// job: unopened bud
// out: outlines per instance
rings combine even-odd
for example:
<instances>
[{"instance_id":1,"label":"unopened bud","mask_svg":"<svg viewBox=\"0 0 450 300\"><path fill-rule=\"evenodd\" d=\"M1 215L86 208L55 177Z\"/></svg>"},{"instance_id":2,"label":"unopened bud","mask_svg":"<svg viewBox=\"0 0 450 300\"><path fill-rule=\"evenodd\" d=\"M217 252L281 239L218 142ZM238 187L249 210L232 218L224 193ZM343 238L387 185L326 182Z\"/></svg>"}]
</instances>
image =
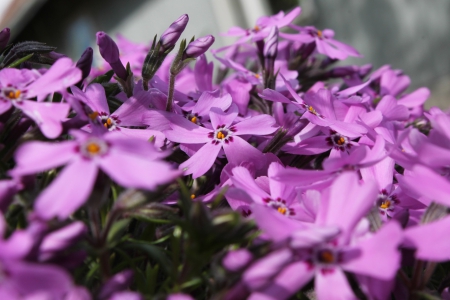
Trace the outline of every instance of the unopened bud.
<instances>
[{"instance_id":1,"label":"unopened bud","mask_svg":"<svg viewBox=\"0 0 450 300\"><path fill-rule=\"evenodd\" d=\"M207 36L199 38L188 44L188 45L184 52L183 56L183 60L189 58L196 58L207 51L214 42L215 40L214 36L210 35Z\"/></svg>"},{"instance_id":2,"label":"unopened bud","mask_svg":"<svg viewBox=\"0 0 450 300\"><path fill-rule=\"evenodd\" d=\"M277 55L278 45L278 34L279 32L278 27L274 26L271 30L264 46L263 54L265 58L275 59Z\"/></svg>"},{"instance_id":3,"label":"unopened bud","mask_svg":"<svg viewBox=\"0 0 450 300\"><path fill-rule=\"evenodd\" d=\"M171 24L167 30L162 34L160 39L161 47L161 51L164 52L165 50L175 46L175 45L185 28L189 20L188 14L184 14Z\"/></svg>"},{"instance_id":4,"label":"unopened bud","mask_svg":"<svg viewBox=\"0 0 450 300\"><path fill-rule=\"evenodd\" d=\"M77 60L76 67L79 68L82 72L82 76L81 81L85 79L89 74L90 73L93 59L93 49L89 46L83 53L78 61Z\"/></svg>"},{"instance_id":5,"label":"unopened bud","mask_svg":"<svg viewBox=\"0 0 450 300\"><path fill-rule=\"evenodd\" d=\"M7 45L9 41L10 37L10 30L9 28L5 28L1 31L0 32L0 50L3 50Z\"/></svg>"},{"instance_id":6,"label":"unopened bud","mask_svg":"<svg viewBox=\"0 0 450 300\"><path fill-rule=\"evenodd\" d=\"M99 50L101 55L108 63L114 71L119 78L126 80L127 76L127 72L125 68L120 60L119 55L119 50L115 42L105 33L105 32L101 31L96 33L96 37L97 45L99 46Z\"/></svg>"}]
</instances>

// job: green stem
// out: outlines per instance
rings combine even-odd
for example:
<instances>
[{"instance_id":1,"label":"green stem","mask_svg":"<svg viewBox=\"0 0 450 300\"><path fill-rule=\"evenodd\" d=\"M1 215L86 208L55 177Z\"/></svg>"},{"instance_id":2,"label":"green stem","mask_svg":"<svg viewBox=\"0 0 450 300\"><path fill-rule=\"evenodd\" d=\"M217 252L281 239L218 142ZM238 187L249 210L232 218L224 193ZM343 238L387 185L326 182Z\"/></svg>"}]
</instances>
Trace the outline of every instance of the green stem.
<instances>
[{"instance_id":1,"label":"green stem","mask_svg":"<svg viewBox=\"0 0 450 300\"><path fill-rule=\"evenodd\" d=\"M168 97L166 107L166 111L171 112L172 112L173 106L173 98L174 94L175 80L176 74L170 72L169 84Z\"/></svg>"}]
</instances>

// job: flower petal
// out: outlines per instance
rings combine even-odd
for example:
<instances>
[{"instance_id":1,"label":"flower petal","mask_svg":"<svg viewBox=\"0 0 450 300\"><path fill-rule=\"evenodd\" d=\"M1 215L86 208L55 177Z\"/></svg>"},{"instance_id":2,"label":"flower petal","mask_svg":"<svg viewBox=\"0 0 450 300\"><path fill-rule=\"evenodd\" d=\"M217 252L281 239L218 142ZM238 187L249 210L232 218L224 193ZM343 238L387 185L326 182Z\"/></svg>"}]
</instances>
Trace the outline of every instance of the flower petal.
<instances>
[{"instance_id":1,"label":"flower petal","mask_svg":"<svg viewBox=\"0 0 450 300\"><path fill-rule=\"evenodd\" d=\"M95 163L90 160L79 158L63 169L53 181L37 198L35 202L35 210L38 216L45 220L49 220L55 217L61 219L65 219L85 203L92 190L97 174L98 169Z\"/></svg>"},{"instance_id":2,"label":"flower petal","mask_svg":"<svg viewBox=\"0 0 450 300\"><path fill-rule=\"evenodd\" d=\"M199 177L207 172L211 167L216 159L218 154L222 147L219 145L215 145L212 143L207 143L201 148L190 158L188 160L181 164L179 168L182 170L184 170L186 175L191 174L194 179Z\"/></svg>"},{"instance_id":3,"label":"flower petal","mask_svg":"<svg viewBox=\"0 0 450 300\"><path fill-rule=\"evenodd\" d=\"M13 175L26 175L40 172L60 166L66 163L76 156L75 150L77 145L75 141L62 142L58 143L41 142L37 141L33 141L22 144L16 151L15 154L16 167L9 173Z\"/></svg>"}]
</instances>

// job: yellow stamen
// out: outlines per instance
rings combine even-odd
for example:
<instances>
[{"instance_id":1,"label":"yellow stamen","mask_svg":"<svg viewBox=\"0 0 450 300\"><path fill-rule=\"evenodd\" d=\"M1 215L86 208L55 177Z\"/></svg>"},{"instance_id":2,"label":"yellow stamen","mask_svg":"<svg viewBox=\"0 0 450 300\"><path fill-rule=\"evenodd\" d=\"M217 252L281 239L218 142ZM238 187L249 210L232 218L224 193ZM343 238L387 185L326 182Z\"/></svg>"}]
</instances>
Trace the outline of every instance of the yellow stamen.
<instances>
[{"instance_id":1,"label":"yellow stamen","mask_svg":"<svg viewBox=\"0 0 450 300\"><path fill-rule=\"evenodd\" d=\"M106 122L108 126L111 126L112 122L110 118L108 118Z\"/></svg>"},{"instance_id":2,"label":"yellow stamen","mask_svg":"<svg viewBox=\"0 0 450 300\"><path fill-rule=\"evenodd\" d=\"M98 117L99 113L96 111L93 112L89 114L88 113L88 117L92 120L96 119Z\"/></svg>"},{"instance_id":3,"label":"yellow stamen","mask_svg":"<svg viewBox=\"0 0 450 300\"><path fill-rule=\"evenodd\" d=\"M345 142L345 138L344 137L340 137L338 141L337 142L338 145L343 145Z\"/></svg>"},{"instance_id":4,"label":"yellow stamen","mask_svg":"<svg viewBox=\"0 0 450 300\"><path fill-rule=\"evenodd\" d=\"M225 137L225 135L221 132L223 131L219 131L217 134L217 138L220 139L224 139Z\"/></svg>"},{"instance_id":5,"label":"yellow stamen","mask_svg":"<svg viewBox=\"0 0 450 300\"><path fill-rule=\"evenodd\" d=\"M284 215L287 211L288 210L284 207L278 207L277 211L282 214Z\"/></svg>"},{"instance_id":6,"label":"yellow stamen","mask_svg":"<svg viewBox=\"0 0 450 300\"><path fill-rule=\"evenodd\" d=\"M254 77L258 79L260 78L260 75L259 74L255 74Z\"/></svg>"},{"instance_id":7,"label":"yellow stamen","mask_svg":"<svg viewBox=\"0 0 450 300\"><path fill-rule=\"evenodd\" d=\"M321 30L318 30L317 33L318 37L321 38L323 37L323 34Z\"/></svg>"},{"instance_id":8,"label":"yellow stamen","mask_svg":"<svg viewBox=\"0 0 450 300\"><path fill-rule=\"evenodd\" d=\"M259 31L260 29L261 28L257 25L255 25L254 30L255 31Z\"/></svg>"},{"instance_id":9,"label":"yellow stamen","mask_svg":"<svg viewBox=\"0 0 450 300\"><path fill-rule=\"evenodd\" d=\"M320 253L320 260L323 262L328 263L332 263L334 260L334 256L332 252L328 250L325 250Z\"/></svg>"},{"instance_id":10,"label":"yellow stamen","mask_svg":"<svg viewBox=\"0 0 450 300\"><path fill-rule=\"evenodd\" d=\"M391 205L391 201L387 200L383 202L382 203L380 206L380 208L384 209L388 209Z\"/></svg>"},{"instance_id":11,"label":"yellow stamen","mask_svg":"<svg viewBox=\"0 0 450 300\"><path fill-rule=\"evenodd\" d=\"M21 93L21 91L20 90L16 90L14 91L9 91L7 95L9 97L7 98L14 99L18 99L20 97Z\"/></svg>"},{"instance_id":12,"label":"yellow stamen","mask_svg":"<svg viewBox=\"0 0 450 300\"><path fill-rule=\"evenodd\" d=\"M195 194L191 194L190 197L191 199L195 199L196 195Z\"/></svg>"},{"instance_id":13,"label":"yellow stamen","mask_svg":"<svg viewBox=\"0 0 450 300\"><path fill-rule=\"evenodd\" d=\"M197 117L195 116L193 117L192 117L190 121L193 123L196 123L197 121Z\"/></svg>"},{"instance_id":14,"label":"yellow stamen","mask_svg":"<svg viewBox=\"0 0 450 300\"><path fill-rule=\"evenodd\" d=\"M86 148L87 151L92 154L96 154L100 152L101 148L99 145L93 142L92 142L88 144Z\"/></svg>"}]
</instances>

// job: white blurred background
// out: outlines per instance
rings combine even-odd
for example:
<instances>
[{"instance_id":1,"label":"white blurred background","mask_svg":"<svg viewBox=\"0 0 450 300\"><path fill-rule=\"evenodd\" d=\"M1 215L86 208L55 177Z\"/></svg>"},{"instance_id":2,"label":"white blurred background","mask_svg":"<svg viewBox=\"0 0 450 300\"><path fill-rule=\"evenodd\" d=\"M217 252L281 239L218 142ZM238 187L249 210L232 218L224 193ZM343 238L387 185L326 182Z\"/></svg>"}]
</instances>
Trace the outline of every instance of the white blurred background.
<instances>
[{"instance_id":1,"label":"white blurred background","mask_svg":"<svg viewBox=\"0 0 450 300\"><path fill-rule=\"evenodd\" d=\"M412 88L427 86L432 90L432 98L427 107L437 105L444 109L450 107L450 16L450 0L236 0L28 0L0 0L0 28L10 27L14 42L28 40L37 40L58 47L58 51L77 59L88 45L95 47L95 32L102 30L113 36L119 32L132 41L149 43L156 34L160 35L174 20L184 13L189 14L190 21L182 37L189 39L194 35L198 37L212 33L216 38L215 48L231 43L233 39L221 37L220 33L225 32L232 26L253 27L258 17L275 13L281 10L289 10L298 5L302 6L303 12L297 23L304 25L314 25L320 29L329 28L336 30L336 38L355 47L363 54L364 58L348 60L343 63L361 64L372 63L375 69L388 63L394 68L401 69L412 78Z\"/></svg>"}]
</instances>

